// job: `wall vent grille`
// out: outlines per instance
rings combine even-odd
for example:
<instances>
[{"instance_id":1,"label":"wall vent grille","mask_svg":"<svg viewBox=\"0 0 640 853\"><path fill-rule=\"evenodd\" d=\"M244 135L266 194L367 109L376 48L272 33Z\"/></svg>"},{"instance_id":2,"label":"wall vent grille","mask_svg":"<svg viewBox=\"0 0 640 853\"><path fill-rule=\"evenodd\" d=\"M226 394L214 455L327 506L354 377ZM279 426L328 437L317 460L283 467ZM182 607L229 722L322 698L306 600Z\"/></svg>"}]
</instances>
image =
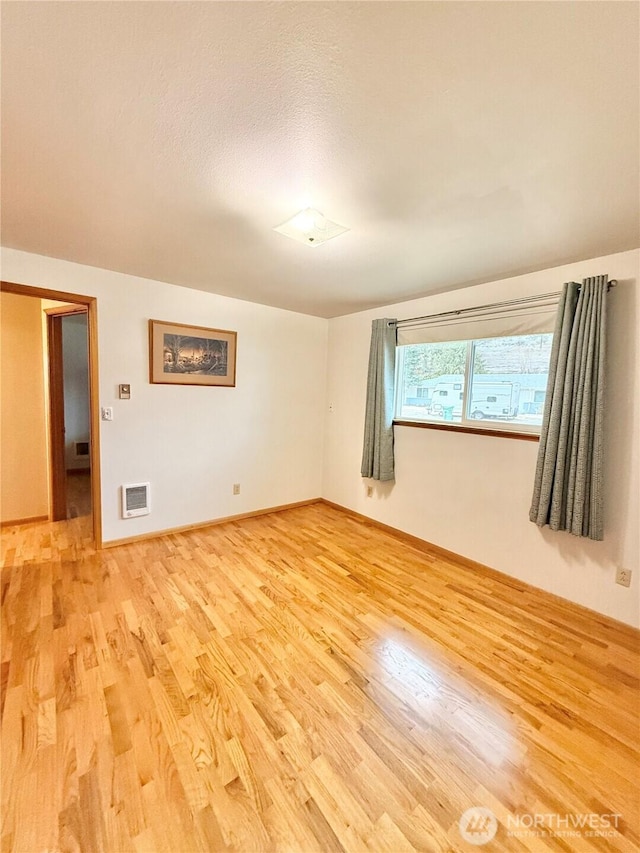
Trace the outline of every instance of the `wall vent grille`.
<instances>
[{"instance_id":1,"label":"wall vent grille","mask_svg":"<svg viewBox=\"0 0 640 853\"><path fill-rule=\"evenodd\" d=\"M123 518L129 518L150 514L150 483L138 483L136 484L128 484L122 486L122 514Z\"/></svg>"}]
</instances>

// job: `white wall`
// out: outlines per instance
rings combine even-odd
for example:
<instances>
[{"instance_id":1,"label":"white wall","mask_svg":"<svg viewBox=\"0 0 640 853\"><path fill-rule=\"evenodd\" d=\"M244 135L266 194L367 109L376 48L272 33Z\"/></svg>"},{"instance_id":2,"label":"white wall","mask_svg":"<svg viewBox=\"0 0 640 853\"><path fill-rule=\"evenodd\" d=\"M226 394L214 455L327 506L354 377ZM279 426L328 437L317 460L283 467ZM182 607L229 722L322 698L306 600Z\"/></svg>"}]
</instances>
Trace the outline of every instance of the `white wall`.
<instances>
[{"instance_id":1,"label":"white wall","mask_svg":"<svg viewBox=\"0 0 640 853\"><path fill-rule=\"evenodd\" d=\"M330 320L328 380L323 495L328 499L561 596L631 624L639 623L639 450L638 446L640 383L638 340L638 299L639 251L631 251ZM396 483L376 484L373 498L366 498L366 486L372 482L360 477L364 406L371 319L386 316L400 319L488 303L514 297L559 290L564 282L604 273L618 280L618 287L609 294L608 379L606 429L606 494L605 541L595 542L535 527L528 519L538 443L409 427L395 427ZM613 583L617 564L634 570L631 590Z\"/></svg>"},{"instance_id":2,"label":"white wall","mask_svg":"<svg viewBox=\"0 0 640 853\"><path fill-rule=\"evenodd\" d=\"M100 423L103 537L107 541L316 497L321 493L323 441L322 424L326 377L327 320L17 251L2 249L2 276L4 280L98 297L100 404L114 408L114 421ZM148 324L149 318L233 330L238 332L237 388L149 385ZM122 521L119 509L119 488L123 483L151 481L152 514ZM118 383L131 383L131 400L117 399ZM241 495L232 496L232 484L241 483Z\"/></svg>"},{"instance_id":3,"label":"white wall","mask_svg":"<svg viewBox=\"0 0 640 853\"><path fill-rule=\"evenodd\" d=\"M43 349L40 300L3 292L0 296L1 341L0 460L0 520L4 522L47 516L49 511L48 474L43 367Z\"/></svg>"},{"instance_id":4,"label":"white wall","mask_svg":"<svg viewBox=\"0 0 640 853\"><path fill-rule=\"evenodd\" d=\"M64 316L62 320L63 376L64 388L65 448L66 470L88 468L90 463L88 458L77 458L75 452L75 443L81 441L89 442L90 434L89 383L88 364L87 313Z\"/></svg>"}]
</instances>

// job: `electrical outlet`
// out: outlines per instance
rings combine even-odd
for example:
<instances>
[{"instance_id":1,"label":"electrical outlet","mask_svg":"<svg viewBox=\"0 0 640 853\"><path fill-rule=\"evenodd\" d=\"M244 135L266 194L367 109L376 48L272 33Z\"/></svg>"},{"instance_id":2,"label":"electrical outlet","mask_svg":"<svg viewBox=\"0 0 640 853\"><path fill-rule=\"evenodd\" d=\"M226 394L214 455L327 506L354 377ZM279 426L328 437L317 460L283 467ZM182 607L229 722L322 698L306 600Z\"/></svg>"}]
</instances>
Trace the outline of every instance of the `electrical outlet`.
<instances>
[{"instance_id":1,"label":"electrical outlet","mask_svg":"<svg viewBox=\"0 0 640 853\"><path fill-rule=\"evenodd\" d=\"M630 587L632 574L631 570L619 567L616 572L616 583L625 587Z\"/></svg>"},{"instance_id":2,"label":"electrical outlet","mask_svg":"<svg viewBox=\"0 0 640 853\"><path fill-rule=\"evenodd\" d=\"M237 483L233 485L233 495L239 495L240 493L240 485L241 484Z\"/></svg>"},{"instance_id":3,"label":"electrical outlet","mask_svg":"<svg viewBox=\"0 0 640 853\"><path fill-rule=\"evenodd\" d=\"M373 488L372 486L368 486L367 489L367 497L372 497L373 495Z\"/></svg>"}]
</instances>

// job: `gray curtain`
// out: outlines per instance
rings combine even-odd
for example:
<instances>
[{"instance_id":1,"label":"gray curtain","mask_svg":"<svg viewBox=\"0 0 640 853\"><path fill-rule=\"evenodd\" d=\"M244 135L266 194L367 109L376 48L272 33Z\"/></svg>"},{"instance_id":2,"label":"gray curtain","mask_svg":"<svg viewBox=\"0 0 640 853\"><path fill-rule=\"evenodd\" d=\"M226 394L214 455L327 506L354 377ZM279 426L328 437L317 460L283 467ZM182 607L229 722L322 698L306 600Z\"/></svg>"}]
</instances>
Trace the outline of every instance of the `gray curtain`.
<instances>
[{"instance_id":1,"label":"gray curtain","mask_svg":"<svg viewBox=\"0 0 640 853\"><path fill-rule=\"evenodd\" d=\"M363 451L361 473L363 477L386 481L394 479L393 422L395 372L396 330L396 320L385 319L373 320L369 360Z\"/></svg>"},{"instance_id":2,"label":"gray curtain","mask_svg":"<svg viewBox=\"0 0 640 853\"><path fill-rule=\"evenodd\" d=\"M548 525L552 530L567 530L576 535L598 540L603 539L603 441L607 276L584 279L582 285L573 282L564 285L559 305L552 349L530 520L540 526Z\"/></svg>"}]
</instances>

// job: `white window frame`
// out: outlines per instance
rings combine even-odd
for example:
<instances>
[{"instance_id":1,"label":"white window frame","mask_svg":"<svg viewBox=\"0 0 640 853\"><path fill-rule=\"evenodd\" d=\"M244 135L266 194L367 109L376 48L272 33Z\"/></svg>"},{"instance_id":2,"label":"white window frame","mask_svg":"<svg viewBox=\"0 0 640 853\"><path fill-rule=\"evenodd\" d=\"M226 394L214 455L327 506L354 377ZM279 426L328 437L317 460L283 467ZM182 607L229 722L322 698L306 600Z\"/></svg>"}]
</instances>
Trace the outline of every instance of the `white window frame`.
<instances>
[{"instance_id":1,"label":"white window frame","mask_svg":"<svg viewBox=\"0 0 640 853\"><path fill-rule=\"evenodd\" d=\"M486 339L480 338L465 340L467 348L462 395L462 412L460 421L444 421L440 419L425 417L409 417L401 414L403 383L404 354L407 346L396 346L396 355L395 394L394 407L394 423L401 424L412 424L443 429L478 432L499 433L513 433L514 436L539 437L541 432L541 426L537 425L515 424L507 420L485 419L478 420L468 416L468 407L469 395L473 377L471 371L476 343ZM526 337L527 335L505 335L505 337Z\"/></svg>"}]
</instances>

